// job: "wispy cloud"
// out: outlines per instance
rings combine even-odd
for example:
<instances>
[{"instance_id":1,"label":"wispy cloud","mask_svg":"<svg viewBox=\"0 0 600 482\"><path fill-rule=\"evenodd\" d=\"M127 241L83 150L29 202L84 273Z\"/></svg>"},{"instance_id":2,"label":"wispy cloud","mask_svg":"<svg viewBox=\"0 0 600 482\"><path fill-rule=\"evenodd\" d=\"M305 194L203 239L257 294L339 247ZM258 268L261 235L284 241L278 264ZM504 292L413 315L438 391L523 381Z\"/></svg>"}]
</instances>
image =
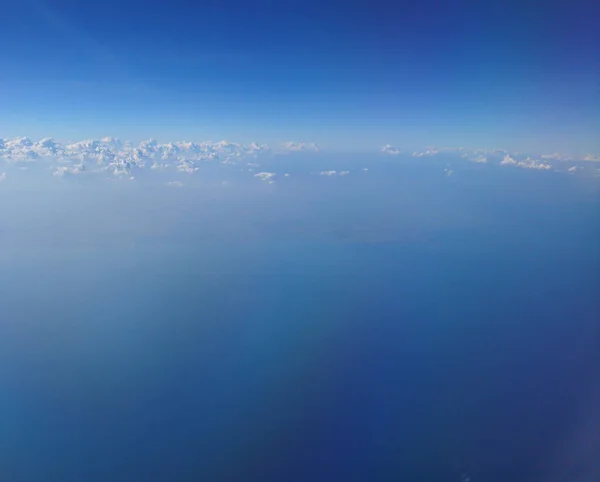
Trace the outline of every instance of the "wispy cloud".
<instances>
[{"instance_id":1,"label":"wispy cloud","mask_svg":"<svg viewBox=\"0 0 600 482\"><path fill-rule=\"evenodd\" d=\"M319 152L320 150L319 146L315 143L293 142L286 142L281 145L285 151L296 152Z\"/></svg>"}]
</instances>

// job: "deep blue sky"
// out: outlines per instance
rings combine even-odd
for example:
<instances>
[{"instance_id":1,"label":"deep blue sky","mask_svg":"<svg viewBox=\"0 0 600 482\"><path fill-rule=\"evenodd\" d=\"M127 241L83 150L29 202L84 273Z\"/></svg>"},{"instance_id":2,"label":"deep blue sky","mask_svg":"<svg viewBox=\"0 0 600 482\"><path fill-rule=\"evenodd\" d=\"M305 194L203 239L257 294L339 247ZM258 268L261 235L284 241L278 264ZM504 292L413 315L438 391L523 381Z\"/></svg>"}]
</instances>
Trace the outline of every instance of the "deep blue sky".
<instances>
[{"instance_id":1,"label":"deep blue sky","mask_svg":"<svg viewBox=\"0 0 600 482\"><path fill-rule=\"evenodd\" d=\"M224 138L239 141L315 141L334 148L376 148L388 142L412 148L431 144L474 147L493 147L573 154L600 151L600 36L597 23L600 13L597 2L582 0L570 2L499 1L479 2L285 1L146 2L125 0L100 2L25 0L4 5L0 22L0 44L4 46L0 74L0 138L21 135L67 139L112 135L136 140L153 136L160 140Z\"/></svg>"}]
</instances>

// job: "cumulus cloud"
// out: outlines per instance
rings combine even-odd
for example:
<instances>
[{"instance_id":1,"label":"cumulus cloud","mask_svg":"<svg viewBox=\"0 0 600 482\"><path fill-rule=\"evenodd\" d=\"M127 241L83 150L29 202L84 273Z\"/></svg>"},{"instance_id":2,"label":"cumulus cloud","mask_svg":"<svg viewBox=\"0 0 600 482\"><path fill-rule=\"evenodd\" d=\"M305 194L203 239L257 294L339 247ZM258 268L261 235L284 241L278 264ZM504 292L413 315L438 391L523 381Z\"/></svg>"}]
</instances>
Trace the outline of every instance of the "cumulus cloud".
<instances>
[{"instance_id":1,"label":"cumulus cloud","mask_svg":"<svg viewBox=\"0 0 600 482\"><path fill-rule=\"evenodd\" d=\"M276 175L276 173L272 172L261 172L256 174L253 176L263 181L267 182L271 184L274 183L274 179Z\"/></svg>"},{"instance_id":2,"label":"cumulus cloud","mask_svg":"<svg viewBox=\"0 0 600 482\"><path fill-rule=\"evenodd\" d=\"M257 143L241 144L227 141L211 142L176 142L160 143L154 138L136 144L111 137L62 143L51 138L46 138L36 141L26 137L20 137L15 139L0 139L0 163L16 164L20 169L26 166L39 166L39 170L48 171L56 177L74 176L85 172L91 174L107 174L113 178L133 178L143 171L147 172L168 170L184 174L193 174L200 170L204 163L247 166L252 169L258 169L264 160L270 159L273 153L269 146ZM316 144L289 142L284 145L286 151L316 152L320 149ZM267 174L259 173L261 180ZM273 182L272 178L264 179L268 182Z\"/></svg>"},{"instance_id":3,"label":"cumulus cloud","mask_svg":"<svg viewBox=\"0 0 600 482\"><path fill-rule=\"evenodd\" d=\"M512 157L508 154L506 154L503 159L500 163L502 165L516 165L517 163L517 161Z\"/></svg>"},{"instance_id":4,"label":"cumulus cloud","mask_svg":"<svg viewBox=\"0 0 600 482\"><path fill-rule=\"evenodd\" d=\"M37 146L28 137L21 137L10 140L6 139L2 139L0 143L0 156L5 160L14 162L21 161L21 162L28 161L33 161L39 158Z\"/></svg>"},{"instance_id":5,"label":"cumulus cloud","mask_svg":"<svg viewBox=\"0 0 600 482\"><path fill-rule=\"evenodd\" d=\"M533 160L534 159L527 158L526 160L522 161L520 161L517 165L520 167L531 169L548 170L550 170L552 166L546 163Z\"/></svg>"},{"instance_id":6,"label":"cumulus cloud","mask_svg":"<svg viewBox=\"0 0 600 482\"><path fill-rule=\"evenodd\" d=\"M53 170L53 175L57 177L63 177L71 175L76 175L81 173L85 171L86 169L84 165L74 165L70 166L58 166Z\"/></svg>"},{"instance_id":7,"label":"cumulus cloud","mask_svg":"<svg viewBox=\"0 0 600 482\"><path fill-rule=\"evenodd\" d=\"M154 170L164 169L172 165L185 172L196 172L196 163L213 161L225 163L234 163L239 161L252 159L271 151L268 146L254 143L247 145L232 143L227 141L194 143L195 142L171 142L163 144L153 139L143 141L136 146L118 139L109 137L72 142L63 144L50 138L45 138L35 142L25 136L10 140L0 138L0 160L17 163L28 162L53 162L61 166L85 164L96 168L90 171L106 171L119 175L129 174L134 170L148 167ZM63 168L57 171L67 172Z\"/></svg>"},{"instance_id":8,"label":"cumulus cloud","mask_svg":"<svg viewBox=\"0 0 600 482\"><path fill-rule=\"evenodd\" d=\"M381 150L384 154L395 155L397 155L401 153L400 149L397 147L389 144L384 146Z\"/></svg>"},{"instance_id":9,"label":"cumulus cloud","mask_svg":"<svg viewBox=\"0 0 600 482\"><path fill-rule=\"evenodd\" d=\"M545 170L549 170L553 167L549 164L535 160L529 157L523 160L519 161L507 154L500 163L500 165L511 165L523 168L530 169Z\"/></svg>"},{"instance_id":10,"label":"cumulus cloud","mask_svg":"<svg viewBox=\"0 0 600 482\"><path fill-rule=\"evenodd\" d=\"M276 157L269 146L255 143L243 144L226 141L190 142L186 141L162 143L154 139L143 141L137 144L111 137L62 143L48 137L35 141L27 137L20 137L13 139L0 139L0 172L4 171L2 164L13 164L16 169L38 169L43 172L48 172L57 177L70 177L84 174L92 176L100 174L105 179L129 179L149 175L158 176L161 171L169 171L175 175L182 176L204 171L209 175L214 168L202 168L209 165L225 165L224 169L253 173L262 170L256 177L271 184L275 180L267 167ZM423 151L413 152L413 156L417 158L447 154L476 163L495 165L511 165L526 169L549 170L553 167L547 161L551 159L563 161L571 159L558 154L545 154L537 160L503 150L470 150L462 148L440 148L430 147ZM283 150L278 149L275 154L294 152L318 152L318 146L313 143L286 142ZM329 177L349 175L348 170L316 170L311 173ZM398 147L389 144L380 149L383 154L398 155L402 152ZM590 154L585 160L596 161L600 159ZM571 164L563 164L562 171L566 172ZM287 177L282 172L281 177Z\"/></svg>"},{"instance_id":11,"label":"cumulus cloud","mask_svg":"<svg viewBox=\"0 0 600 482\"><path fill-rule=\"evenodd\" d=\"M422 157L435 156L444 153L457 154L462 153L465 149L462 147L447 147L439 148L433 147L429 147L423 151L416 151L412 153L412 157ZM480 153L485 151L480 150L476 150L471 153L476 155Z\"/></svg>"},{"instance_id":12,"label":"cumulus cloud","mask_svg":"<svg viewBox=\"0 0 600 482\"><path fill-rule=\"evenodd\" d=\"M198 171L200 169L197 167L195 167L194 161L187 159L178 159L177 162L176 167L177 171L192 174Z\"/></svg>"}]
</instances>

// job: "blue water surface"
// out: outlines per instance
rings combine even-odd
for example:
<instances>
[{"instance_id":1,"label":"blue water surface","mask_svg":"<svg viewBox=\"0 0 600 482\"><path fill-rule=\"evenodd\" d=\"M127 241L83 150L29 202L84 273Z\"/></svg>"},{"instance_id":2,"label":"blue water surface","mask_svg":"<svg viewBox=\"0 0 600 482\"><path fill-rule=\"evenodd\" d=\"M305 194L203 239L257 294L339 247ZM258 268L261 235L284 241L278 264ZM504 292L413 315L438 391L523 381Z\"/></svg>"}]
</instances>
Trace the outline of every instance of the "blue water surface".
<instances>
[{"instance_id":1,"label":"blue water surface","mask_svg":"<svg viewBox=\"0 0 600 482\"><path fill-rule=\"evenodd\" d=\"M371 243L337 238L311 240L283 234L263 240L232 239L101 247L12 248L0 255L2 315L0 327L0 480L33 482L96 481L332 481L460 480L467 475L474 481L546 481L557 468L552 465L572 433L583 395L597 374L598 248L591 220L595 206L573 204L537 209L535 217L517 208L470 229L441 231L427 241Z\"/></svg>"}]
</instances>

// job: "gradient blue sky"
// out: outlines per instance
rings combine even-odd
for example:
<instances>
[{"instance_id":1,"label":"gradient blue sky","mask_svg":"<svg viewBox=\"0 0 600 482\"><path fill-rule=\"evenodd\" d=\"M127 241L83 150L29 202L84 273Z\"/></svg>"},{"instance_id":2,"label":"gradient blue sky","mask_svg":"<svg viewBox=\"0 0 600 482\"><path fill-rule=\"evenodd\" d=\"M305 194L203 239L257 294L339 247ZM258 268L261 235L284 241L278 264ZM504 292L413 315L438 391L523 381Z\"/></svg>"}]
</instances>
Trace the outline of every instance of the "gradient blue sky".
<instances>
[{"instance_id":1,"label":"gradient blue sky","mask_svg":"<svg viewBox=\"0 0 600 482\"><path fill-rule=\"evenodd\" d=\"M328 148L369 149L390 143L409 148L436 145L501 148L572 154L600 152L600 36L597 21L600 16L599 2L469 1L278 1L148 2L126 0L95 2L68 0L26 0L4 4L0 22L0 44L4 46L0 71L0 136L53 137L66 140L110 135L135 140L156 136L161 141L181 139L198 140L225 138L241 142L315 141Z\"/></svg>"}]
</instances>

